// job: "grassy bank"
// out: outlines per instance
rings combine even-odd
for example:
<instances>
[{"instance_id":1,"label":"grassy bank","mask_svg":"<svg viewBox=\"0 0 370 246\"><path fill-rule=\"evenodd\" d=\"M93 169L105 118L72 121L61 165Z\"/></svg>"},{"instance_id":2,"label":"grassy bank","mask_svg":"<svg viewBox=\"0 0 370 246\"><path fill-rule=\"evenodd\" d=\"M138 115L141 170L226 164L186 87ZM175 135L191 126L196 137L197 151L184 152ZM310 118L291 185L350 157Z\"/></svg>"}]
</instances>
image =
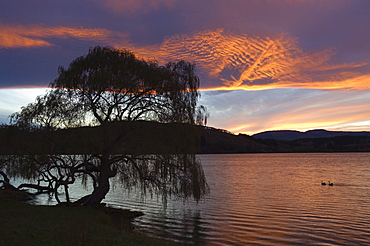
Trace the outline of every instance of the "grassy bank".
<instances>
[{"instance_id":1,"label":"grassy bank","mask_svg":"<svg viewBox=\"0 0 370 246\"><path fill-rule=\"evenodd\" d=\"M177 245L177 244L161 240L151 238L132 232L132 225L130 221L135 214L124 210L95 208L89 207L62 207L40 206L30 205L20 201L23 199L23 194L0 190L0 245L7 245L100 245Z\"/></svg>"}]
</instances>

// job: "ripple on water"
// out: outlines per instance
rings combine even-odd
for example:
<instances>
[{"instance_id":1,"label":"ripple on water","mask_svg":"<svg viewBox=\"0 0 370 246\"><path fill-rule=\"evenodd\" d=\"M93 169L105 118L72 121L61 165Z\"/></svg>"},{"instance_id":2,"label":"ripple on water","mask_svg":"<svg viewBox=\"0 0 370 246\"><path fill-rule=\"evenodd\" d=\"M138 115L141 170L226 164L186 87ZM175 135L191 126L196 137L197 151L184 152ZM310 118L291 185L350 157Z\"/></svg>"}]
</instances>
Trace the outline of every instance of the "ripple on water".
<instances>
[{"instance_id":1,"label":"ripple on water","mask_svg":"<svg viewBox=\"0 0 370 246\"><path fill-rule=\"evenodd\" d=\"M139 195L133 192L129 194L122 193L120 189L115 189L109 193L105 202L112 206L143 211L144 215L135 220L135 227L137 231L153 236L165 238L190 245L370 245L370 153L313 154L253 154L231 155L199 155L211 190L211 195L198 204L192 201L184 202L171 198L165 208L160 199L147 197L143 200ZM335 184L331 187L321 185L321 180L332 180Z\"/></svg>"}]
</instances>

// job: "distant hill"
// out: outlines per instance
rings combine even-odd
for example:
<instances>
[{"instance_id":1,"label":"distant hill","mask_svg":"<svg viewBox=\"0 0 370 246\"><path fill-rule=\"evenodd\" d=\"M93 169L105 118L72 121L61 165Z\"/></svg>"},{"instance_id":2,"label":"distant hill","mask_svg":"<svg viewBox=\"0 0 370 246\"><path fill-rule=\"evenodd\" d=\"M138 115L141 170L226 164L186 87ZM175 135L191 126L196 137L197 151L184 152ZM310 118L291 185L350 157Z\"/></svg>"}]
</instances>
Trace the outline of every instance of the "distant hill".
<instances>
[{"instance_id":1,"label":"distant hill","mask_svg":"<svg viewBox=\"0 0 370 246\"><path fill-rule=\"evenodd\" d=\"M328 138L342 136L369 136L370 138L370 132L356 132L334 131L330 131L319 129L317 130L311 130L304 132L288 130L267 131L259 133L252 135L254 138L261 139L267 139L284 140L291 141L299 139L310 138Z\"/></svg>"}]
</instances>

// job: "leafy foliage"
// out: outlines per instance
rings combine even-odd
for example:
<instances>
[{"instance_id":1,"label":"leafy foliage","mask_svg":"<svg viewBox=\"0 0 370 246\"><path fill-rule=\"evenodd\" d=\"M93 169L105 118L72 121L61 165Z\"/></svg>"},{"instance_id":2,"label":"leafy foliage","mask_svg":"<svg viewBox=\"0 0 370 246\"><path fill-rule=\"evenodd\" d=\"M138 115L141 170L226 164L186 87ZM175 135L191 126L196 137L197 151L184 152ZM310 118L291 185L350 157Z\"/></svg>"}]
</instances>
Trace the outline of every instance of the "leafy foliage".
<instances>
[{"instance_id":1,"label":"leafy foliage","mask_svg":"<svg viewBox=\"0 0 370 246\"><path fill-rule=\"evenodd\" d=\"M126 120L130 121L143 120L153 120L161 122L179 122L193 124L202 124L206 122L205 107L196 107L199 94L197 90L199 86L199 79L194 73L195 66L185 61L171 62L161 67L154 61L146 61L139 59L129 51L97 46L89 51L88 55L79 57L70 63L69 68L59 67L59 77L50 84L51 89L46 95L37 97L36 102L23 107L21 111L11 115L11 123L21 127L46 127L52 129L63 127L71 127L102 124L105 122Z\"/></svg>"},{"instance_id":2,"label":"leafy foliage","mask_svg":"<svg viewBox=\"0 0 370 246\"><path fill-rule=\"evenodd\" d=\"M34 130L46 129L55 131L60 128L71 128L96 125L102 126L99 147L95 146L99 150L89 155L59 155L53 154L40 156L33 153L18 156L16 160L9 158L7 170L13 176L20 175L25 178L35 178L41 190L40 182L46 182L48 187L54 192L58 201L58 190L61 186L65 188L66 202L71 203L68 194L68 186L74 183L79 176L84 180L91 177L94 190L91 195L74 202L85 205L100 203L110 188L109 179L119 174L124 186L139 185L142 190L161 194L164 200L172 194L188 197L192 196L197 200L207 193L208 187L200 164L193 153L171 154L156 154L146 155L129 153L122 149L117 152L118 147L127 135L127 130L112 133L109 122L122 121L131 122L145 120L167 123L185 123L190 125L205 124L207 116L204 106L197 107L199 79L195 74L195 65L184 61L172 62L160 67L155 61L147 61L138 58L130 51L97 46L89 50L89 54L77 58L71 62L68 68L59 67L59 76L50 85L50 90L43 96L39 96L35 102L23 107L21 111L11 115L11 124L23 129ZM85 145L95 138L90 136L81 140ZM190 128L183 127L182 132ZM179 138L178 143L184 145Z\"/></svg>"}]
</instances>

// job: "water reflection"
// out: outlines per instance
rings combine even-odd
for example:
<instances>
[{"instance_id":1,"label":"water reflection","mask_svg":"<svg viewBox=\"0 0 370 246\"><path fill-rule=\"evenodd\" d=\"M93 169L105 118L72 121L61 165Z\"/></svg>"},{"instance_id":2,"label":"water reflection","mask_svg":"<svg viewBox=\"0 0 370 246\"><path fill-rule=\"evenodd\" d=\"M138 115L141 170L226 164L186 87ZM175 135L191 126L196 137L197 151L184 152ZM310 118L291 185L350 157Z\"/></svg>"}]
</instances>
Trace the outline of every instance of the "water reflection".
<instances>
[{"instance_id":1,"label":"water reflection","mask_svg":"<svg viewBox=\"0 0 370 246\"><path fill-rule=\"evenodd\" d=\"M192 201L183 202L177 199L170 199L166 207L161 203L161 199L156 197L142 197L137 192L126 193L117 187L109 193L105 201L112 206L142 211L146 214L135 221L136 230L152 236L165 238L190 245L369 245L370 237L370 199L370 153L342 153L338 154L252 154L230 155L203 155L199 156L203 164L206 177L212 193L198 204ZM332 187L321 185L321 180L330 180L336 184Z\"/></svg>"}]
</instances>

